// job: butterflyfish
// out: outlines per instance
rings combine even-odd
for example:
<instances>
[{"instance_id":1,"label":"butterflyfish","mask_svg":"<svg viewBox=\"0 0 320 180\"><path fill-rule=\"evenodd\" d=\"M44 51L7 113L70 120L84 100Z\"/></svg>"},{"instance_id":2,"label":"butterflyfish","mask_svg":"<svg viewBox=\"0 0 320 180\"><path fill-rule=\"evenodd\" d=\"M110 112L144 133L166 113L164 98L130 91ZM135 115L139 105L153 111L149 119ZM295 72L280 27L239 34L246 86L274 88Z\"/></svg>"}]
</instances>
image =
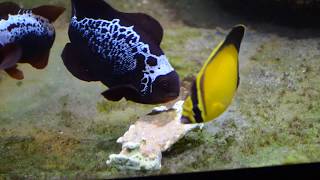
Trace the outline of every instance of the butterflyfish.
<instances>
[{"instance_id":1,"label":"butterflyfish","mask_svg":"<svg viewBox=\"0 0 320 180\"><path fill-rule=\"evenodd\" d=\"M226 111L226 110L231 103L236 93L240 82L239 71L239 63L238 59L240 50L240 46L245 33L245 26L239 25L233 28L224 41L219 44L217 48L213 50L211 54L204 64L193 83L190 92L190 94L186 99L183 105L183 109L182 113L181 122L185 124L196 123L202 123L212 121Z\"/></svg>"}]
</instances>

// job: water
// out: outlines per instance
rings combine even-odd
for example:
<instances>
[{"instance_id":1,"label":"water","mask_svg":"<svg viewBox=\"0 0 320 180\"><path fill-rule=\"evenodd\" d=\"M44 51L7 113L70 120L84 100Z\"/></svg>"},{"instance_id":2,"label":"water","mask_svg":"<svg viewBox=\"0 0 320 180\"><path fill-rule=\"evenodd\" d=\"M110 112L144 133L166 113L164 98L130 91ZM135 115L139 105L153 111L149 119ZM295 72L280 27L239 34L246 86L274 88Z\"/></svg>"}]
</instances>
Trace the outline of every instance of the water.
<instances>
[{"instance_id":1,"label":"water","mask_svg":"<svg viewBox=\"0 0 320 180\"><path fill-rule=\"evenodd\" d=\"M104 100L100 93L107 89L102 84L82 82L71 75L66 69L60 57L63 47L68 40L67 31L70 3L64 1L22 0L17 2L28 7L43 4L55 4L67 7L67 12L55 24L57 31L57 37L52 50L48 67L44 70L36 70L27 65L22 65L21 69L25 72L25 80L17 81L10 78L4 73L0 72L0 176L23 177L101 177L105 178L154 174L179 173L183 172L265 166L320 161L319 145L320 127L320 77L320 39L315 30L308 27L297 28L272 24L268 21L253 21L240 15L221 9L215 1L182 0L173 2L164 0L115 0L109 1L112 5L124 11L134 12L138 11L148 13L160 21L166 31L162 47L187 86L190 76L196 73L213 48L222 40L233 25L243 23L248 25L248 31L244 40L240 56L241 83L236 98L228 111L214 122L208 123L202 131L193 132L179 142L168 152L164 154L162 162L163 166L161 171L148 173L140 172L123 172L107 166L105 162L110 154L119 152L121 148L116 142L117 138L127 131L130 125L150 111L153 107L123 101L115 103Z\"/></svg>"}]
</instances>

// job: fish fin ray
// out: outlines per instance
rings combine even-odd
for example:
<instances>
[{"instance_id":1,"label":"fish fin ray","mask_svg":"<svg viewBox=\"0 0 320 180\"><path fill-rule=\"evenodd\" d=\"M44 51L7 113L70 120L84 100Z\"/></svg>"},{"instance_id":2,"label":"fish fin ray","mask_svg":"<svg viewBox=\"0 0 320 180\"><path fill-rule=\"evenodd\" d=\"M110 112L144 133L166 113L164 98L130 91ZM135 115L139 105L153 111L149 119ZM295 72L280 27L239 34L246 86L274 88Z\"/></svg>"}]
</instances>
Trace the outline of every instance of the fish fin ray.
<instances>
[{"instance_id":1,"label":"fish fin ray","mask_svg":"<svg viewBox=\"0 0 320 180\"><path fill-rule=\"evenodd\" d=\"M96 19L103 18L103 19L108 18L112 18L117 14L115 13L119 12L112 7L106 2L102 0L72 0L72 16L75 16L79 18L92 18Z\"/></svg>"},{"instance_id":2,"label":"fish fin ray","mask_svg":"<svg viewBox=\"0 0 320 180\"><path fill-rule=\"evenodd\" d=\"M228 35L222 46L228 45L229 44L233 44L236 48L239 54L240 50L240 48L242 40L244 36L246 27L243 25L235 25L232 30ZM237 84L237 88L239 87L240 83L239 65L239 61L238 63L238 68L237 72L238 72Z\"/></svg>"},{"instance_id":3,"label":"fish fin ray","mask_svg":"<svg viewBox=\"0 0 320 180\"><path fill-rule=\"evenodd\" d=\"M16 3L10 2L2 2L4 3L0 3L0 19L6 19L8 18L8 14L14 15L18 13L21 8Z\"/></svg>"},{"instance_id":4,"label":"fish fin ray","mask_svg":"<svg viewBox=\"0 0 320 180\"><path fill-rule=\"evenodd\" d=\"M163 37L163 28L159 22L157 20L150 16L146 14L140 13L123 13L126 19L131 20L129 21L134 23L134 25L135 25L142 28L146 33L146 34L151 36L155 41L158 45L160 45L162 41Z\"/></svg>"},{"instance_id":5,"label":"fish fin ray","mask_svg":"<svg viewBox=\"0 0 320 180\"><path fill-rule=\"evenodd\" d=\"M92 81L98 81L99 79L94 77L94 75L89 71L88 66L83 62L85 61L81 59L87 57L80 54L80 51L75 48L71 43L67 43L65 47L61 56L65 65L70 72L72 74L79 79L85 81L89 82Z\"/></svg>"},{"instance_id":6,"label":"fish fin ray","mask_svg":"<svg viewBox=\"0 0 320 180\"><path fill-rule=\"evenodd\" d=\"M72 14L79 18L84 18L103 19L110 20L121 17L125 18L136 26L141 27L146 34L151 35L154 40L160 45L163 37L163 29L160 23L149 15L141 13L127 13L121 12L115 9L103 0L89 0L91 1L83 0L72 0Z\"/></svg>"},{"instance_id":7,"label":"fish fin ray","mask_svg":"<svg viewBox=\"0 0 320 180\"><path fill-rule=\"evenodd\" d=\"M236 47L236 48L239 53L241 43L244 36L245 30L245 26L243 25L236 25L238 26L234 26L231 31L227 36L225 40L216 47L212 52L210 56L203 67L204 69L213 59L214 61L215 56L222 50L223 50L225 46L232 44Z\"/></svg>"},{"instance_id":8,"label":"fish fin ray","mask_svg":"<svg viewBox=\"0 0 320 180\"><path fill-rule=\"evenodd\" d=\"M15 65L20 59L22 55L22 48L19 46L15 44L10 44L0 49L1 56L4 59L0 60L0 69L7 69Z\"/></svg>"},{"instance_id":9,"label":"fish fin ray","mask_svg":"<svg viewBox=\"0 0 320 180\"><path fill-rule=\"evenodd\" d=\"M28 63L33 67L37 69L44 69L48 64L48 62L50 54L50 50L47 50L47 51L34 57L27 61L27 63Z\"/></svg>"},{"instance_id":10,"label":"fish fin ray","mask_svg":"<svg viewBox=\"0 0 320 180\"><path fill-rule=\"evenodd\" d=\"M24 79L24 75L22 71L17 68L17 65L14 66L10 68L6 69L5 68L6 73L11 77L18 80L22 80Z\"/></svg>"},{"instance_id":11,"label":"fish fin ray","mask_svg":"<svg viewBox=\"0 0 320 180\"><path fill-rule=\"evenodd\" d=\"M137 91L133 86L129 85L120 85L122 86L118 86L111 88L101 94L108 100L113 101L119 101L123 98L130 99L130 97L137 93Z\"/></svg>"},{"instance_id":12,"label":"fish fin ray","mask_svg":"<svg viewBox=\"0 0 320 180\"><path fill-rule=\"evenodd\" d=\"M32 13L43 17L49 20L50 24L51 23L57 20L57 19L65 10L65 8L56 6L49 5L46 5L42 6L32 9Z\"/></svg>"},{"instance_id":13,"label":"fish fin ray","mask_svg":"<svg viewBox=\"0 0 320 180\"><path fill-rule=\"evenodd\" d=\"M225 46L232 44L235 46L238 52L239 53L242 40L244 36L245 30L246 27L243 25L236 25L238 26L234 26L231 31L227 36L225 40L216 47L212 52L210 56L203 66L201 70L197 76L197 79L202 79L204 75L204 72L207 67L215 58L217 54L224 49ZM239 61L238 64L238 80L237 85L238 87L240 83L239 66Z\"/></svg>"},{"instance_id":14,"label":"fish fin ray","mask_svg":"<svg viewBox=\"0 0 320 180\"><path fill-rule=\"evenodd\" d=\"M226 38L223 44L223 46L231 44L235 45L236 48L238 52L240 51L240 47L242 40L244 36L245 30L245 26L243 25L236 25L238 26L234 26L231 31Z\"/></svg>"}]
</instances>

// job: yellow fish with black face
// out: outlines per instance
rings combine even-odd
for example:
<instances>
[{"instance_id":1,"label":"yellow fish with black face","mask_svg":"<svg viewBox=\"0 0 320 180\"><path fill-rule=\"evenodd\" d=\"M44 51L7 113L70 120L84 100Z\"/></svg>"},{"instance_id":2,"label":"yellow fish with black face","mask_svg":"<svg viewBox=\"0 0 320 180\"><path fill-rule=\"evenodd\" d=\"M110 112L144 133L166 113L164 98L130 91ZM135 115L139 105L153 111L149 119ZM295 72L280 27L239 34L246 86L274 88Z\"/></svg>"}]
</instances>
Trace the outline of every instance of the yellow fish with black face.
<instances>
[{"instance_id":1,"label":"yellow fish with black face","mask_svg":"<svg viewBox=\"0 0 320 180\"><path fill-rule=\"evenodd\" d=\"M231 103L239 85L240 78L239 77L239 65L238 58L241 44L246 28L242 25L238 25L233 28L224 41L220 43L207 60L193 83L190 94L184 102L181 122L185 124L207 122L215 119L225 111Z\"/></svg>"}]
</instances>

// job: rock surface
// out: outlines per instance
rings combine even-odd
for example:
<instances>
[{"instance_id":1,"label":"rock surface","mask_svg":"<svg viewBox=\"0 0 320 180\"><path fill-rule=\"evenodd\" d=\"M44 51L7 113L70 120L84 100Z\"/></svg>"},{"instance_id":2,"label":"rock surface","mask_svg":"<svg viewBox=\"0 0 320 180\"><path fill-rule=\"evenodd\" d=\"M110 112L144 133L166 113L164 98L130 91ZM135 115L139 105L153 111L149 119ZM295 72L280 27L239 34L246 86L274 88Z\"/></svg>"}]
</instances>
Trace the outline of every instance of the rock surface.
<instances>
[{"instance_id":1,"label":"rock surface","mask_svg":"<svg viewBox=\"0 0 320 180\"><path fill-rule=\"evenodd\" d=\"M155 108L152 113L139 119L135 124L130 126L129 130L121 137L116 141L122 145L122 151L118 154L114 154L110 155L107 164L122 170L157 170L161 169L162 152L166 151L174 144L182 138L189 132L195 129L203 127L203 124L185 125L180 123L181 112L182 110L183 101L179 101L170 109L163 107Z\"/></svg>"}]
</instances>

